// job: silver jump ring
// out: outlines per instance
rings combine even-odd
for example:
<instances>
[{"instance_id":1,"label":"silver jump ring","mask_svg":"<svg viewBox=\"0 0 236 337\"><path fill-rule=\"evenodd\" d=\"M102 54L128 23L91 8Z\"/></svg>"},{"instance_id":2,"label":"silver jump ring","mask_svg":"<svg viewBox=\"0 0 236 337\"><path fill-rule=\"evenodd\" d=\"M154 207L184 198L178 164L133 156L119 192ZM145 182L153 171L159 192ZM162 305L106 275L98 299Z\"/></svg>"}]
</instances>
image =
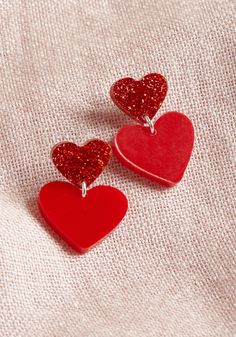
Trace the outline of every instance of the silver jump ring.
<instances>
[{"instance_id":1,"label":"silver jump ring","mask_svg":"<svg viewBox=\"0 0 236 337\"><path fill-rule=\"evenodd\" d=\"M84 180L81 185L82 191L82 197L85 198L87 194L87 188L86 183Z\"/></svg>"},{"instance_id":2,"label":"silver jump ring","mask_svg":"<svg viewBox=\"0 0 236 337\"><path fill-rule=\"evenodd\" d=\"M155 133L155 130L153 122L147 115L144 115L143 118L149 127L150 128L150 132L153 134Z\"/></svg>"}]
</instances>

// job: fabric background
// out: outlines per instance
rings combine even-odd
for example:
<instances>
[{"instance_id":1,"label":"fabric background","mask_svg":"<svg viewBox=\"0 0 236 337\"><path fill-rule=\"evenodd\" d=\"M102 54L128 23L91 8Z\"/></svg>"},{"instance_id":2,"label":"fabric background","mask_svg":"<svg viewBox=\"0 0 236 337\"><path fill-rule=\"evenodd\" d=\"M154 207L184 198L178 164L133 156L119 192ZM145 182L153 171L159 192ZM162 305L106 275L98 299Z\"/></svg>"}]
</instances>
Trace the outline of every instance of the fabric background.
<instances>
[{"instance_id":1,"label":"fabric background","mask_svg":"<svg viewBox=\"0 0 236 337\"><path fill-rule=\"evenodd\" d=\"M0 336L45 337L228 337L234 336L235 300L234 254L235 242L235 166L234 161L236 77L235 1L225 0L129 0L15 0L0 0L0 7L0 145ZM63 179L53 166L49 157L51 147L59 141L68 140L81 144L90 138L96 137L110 141L122 125L133 122L116 108L109 97L111 83L124 76L139 78L149 72L159 72L165 75L169 84L169 91L163 106L157 116L166 111L176 110L187 114L195 126L196 138L194 152L183 180L177 187L166 190L126 169L114 158L95 184L109 184L122 190L129 200L129 210L124 220L112 235L86 255L78 256L50 230L37 210L37 194L41 186L50 180Z\"/></svg>"}]
</instances>

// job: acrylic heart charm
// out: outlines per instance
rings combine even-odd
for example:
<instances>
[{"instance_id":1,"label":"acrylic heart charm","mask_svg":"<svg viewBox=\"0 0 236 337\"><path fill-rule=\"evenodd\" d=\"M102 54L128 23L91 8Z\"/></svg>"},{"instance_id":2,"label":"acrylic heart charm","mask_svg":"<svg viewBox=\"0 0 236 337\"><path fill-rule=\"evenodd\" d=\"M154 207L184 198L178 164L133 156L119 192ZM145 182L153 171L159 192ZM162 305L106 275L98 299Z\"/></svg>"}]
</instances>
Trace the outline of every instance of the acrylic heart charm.
<instances>
[{"instance_id":1,"label":"acrylic heart charm","mask_svg":"<svg viewBox=\"0 0 236 337\"><path fill-rule=\"evenodd\" d=\"M169 112L162 115L155 123L155 133L151 134L149 128L144 126L136 125L125 126L120 129L113 142L113 151L123 164L132 170L150 179L170 187L178 183L182 178L190 158L194 142L194 130L191 121L184 114L177 112Z\"/></svg>"},{"instance_id":2,"label":"acrylic heart charm","mask_svg":"<svg viewBox=\"0 0 236 337\"><path fill-rule=\"evenodd\" d=\"M90 141L83 146L78 146L75 144L70 142L66 142L60 143L53 148L51 155L53 163L62 175L73 184L80 186L83 181L84 181L88 187L101 173L108 163L112 153L111 148L109 144L101 140L96 139Z\"/></svg>"},{"instance_id":3,"label":"acrylic heart charm","mask_svg":"<svg viewBox=\"0 0 236 337\"><path fill-rule=\"evenodd\" d=\"M76 186L66 182L55 181L44 185L40 191L38 201L39 208L43 216L49 225L73 248L80 253L84 253L98 243L104 238L116 227L126 214L128 203L124 194L114 187L106 186L98 186L88 190L85 198L82 197L80 189Z\"/></svg>"},{"instance_id":4,"label":"acrylic heart charm","mask_svg":"<svg viewBox=\"0 0 236 337\"><path fill-rule=\"evenodd\" d=\"M143 117L145 115L151 119L152 119L160 107L164 100L167 93L167 82L165 78L160 74L152 73L145 76L140 80L135 80L131 78L124 78L119 80L112 85L110 92L111 97L113 101L121 110L140 123L144 123L145 121Z\"/></svg>"}]
</instances>

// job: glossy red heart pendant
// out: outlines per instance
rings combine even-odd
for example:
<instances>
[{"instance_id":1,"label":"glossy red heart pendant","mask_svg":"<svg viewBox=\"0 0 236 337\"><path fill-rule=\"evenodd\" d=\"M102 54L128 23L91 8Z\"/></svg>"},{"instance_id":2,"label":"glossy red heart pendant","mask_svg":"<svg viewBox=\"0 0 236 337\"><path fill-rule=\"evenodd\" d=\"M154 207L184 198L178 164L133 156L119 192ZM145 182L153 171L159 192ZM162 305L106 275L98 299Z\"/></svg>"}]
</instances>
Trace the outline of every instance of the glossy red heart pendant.
<instances>
[{"instance_id":1,"label":"glossy red heart pendant","mask_svg":"<svg viewBox=\"0 0 236 337\"><path fill-rule=\"evenodd\" d=\"M81 191L78 187L66 182L57 181L46 184L40 191L38 201L40 211L49 225L73 248L80 253L84 253L93 247L108 235L119 223L125 215L128 207L127 199L122 192L115 188L108 186L98 186L88 190L85 198L82 198Z\"/></svg>"},{"instance_id":2,"label":"glossy red heart pendant","mask_svg":"<svg viewBox=\"0 0 236 337\"><path fill-rule=\"evenodd\" d=\"M51 154L53 162L57 168L71 183L58 181L49 183L43 186L39 193L38 203L40 211L47 222L62 238L78 252L83 253L91 248L109 234L119 223L126 213L128 207L128 203L124 194L114 187L106 186L98 186L88 190L86 189L101 173L109 161L111 154L111 146L105 142L96 139L89 142L83 146L79 146L69 142L60 143L54 147Z\"/></svg>"},{"instance_id":3,"label":"glossy red heart pendant","mask_svg":"<svg viewBox=\"0 0 236 337\"><path fill-rule=\"evenodd\" d=\"M125 78L121 79L114 83L110 90L110 94L113 101L121 110L140 123L145 123L143 116L147 116L151 119L153 118L163 102L167 93L167 82L165 78L160 74L152 73L145 76L140 80L135 80L131 78Z\"/></svg>"},{"instance_id":4,"label":"glossy red heart pendant","mask_svg":"<svg viewBox=\"0 0 236 337\"><path fill-rule=\"evenodd\" d=\"M154 134L150 134L150 128L138 125L136 126L128 125L120 129L113 142L113 151L121 162L127 167L143 176L169 187L173 186L179 182L182 178L190 158L194 142L194 130L191 121L184 114L177 112L167 112L158 119L154 125L155 130Z\"/></svg>"}]
</instances>

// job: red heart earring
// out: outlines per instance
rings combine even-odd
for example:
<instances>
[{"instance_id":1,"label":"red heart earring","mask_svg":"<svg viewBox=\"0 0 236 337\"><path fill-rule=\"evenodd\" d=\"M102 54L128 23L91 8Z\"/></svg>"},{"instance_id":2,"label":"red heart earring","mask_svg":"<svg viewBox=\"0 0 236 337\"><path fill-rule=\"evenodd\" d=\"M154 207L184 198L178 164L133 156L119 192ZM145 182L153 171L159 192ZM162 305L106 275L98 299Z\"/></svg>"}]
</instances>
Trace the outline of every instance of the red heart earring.
<instances>
[{"instance_id":1,"label":"red heart earring","mask_svg":"<svg viewBox=\"0 0 236 337\"><path fill-rule=\"evenodd\" d=\"M109 186L98 186L91 189L87 189L90 185L101 173L108 163L112 153L110 145L104 141L95 139L80 147L73 143L67 142L61 143L55 146L52 150L51 156L54 164L59 171L69 182L58 181L50 182L43 186L40 191L38 201L39 208L43 216L50 226L70 245L76 250L81 253L85 252L99 242L113 230L125 216L128 207L128 203L124 194L116 188Z\"/></svg>"},{"instance_id":2,"label":"red heart earring","mask_svg":"<svg viewBox=\"0 0 236 337\"><path fill-rule=\"evenodd\" d=\"M145 76L140 80L135 80L131 78L123 78L114 83L110 92L113 102L124 112L139 123L141 125L126 125L119 130L113 142L113 151L122 164L139 174L166 186L171 187L178 183L182 178L190 158L194 141L194 131L193 126L188 117L181 113L177 112L165 112L154 124L152 119L160 107L167 93L167 83L165 78L160 74L153 73Z\"/></svg>"}]
</instances>

